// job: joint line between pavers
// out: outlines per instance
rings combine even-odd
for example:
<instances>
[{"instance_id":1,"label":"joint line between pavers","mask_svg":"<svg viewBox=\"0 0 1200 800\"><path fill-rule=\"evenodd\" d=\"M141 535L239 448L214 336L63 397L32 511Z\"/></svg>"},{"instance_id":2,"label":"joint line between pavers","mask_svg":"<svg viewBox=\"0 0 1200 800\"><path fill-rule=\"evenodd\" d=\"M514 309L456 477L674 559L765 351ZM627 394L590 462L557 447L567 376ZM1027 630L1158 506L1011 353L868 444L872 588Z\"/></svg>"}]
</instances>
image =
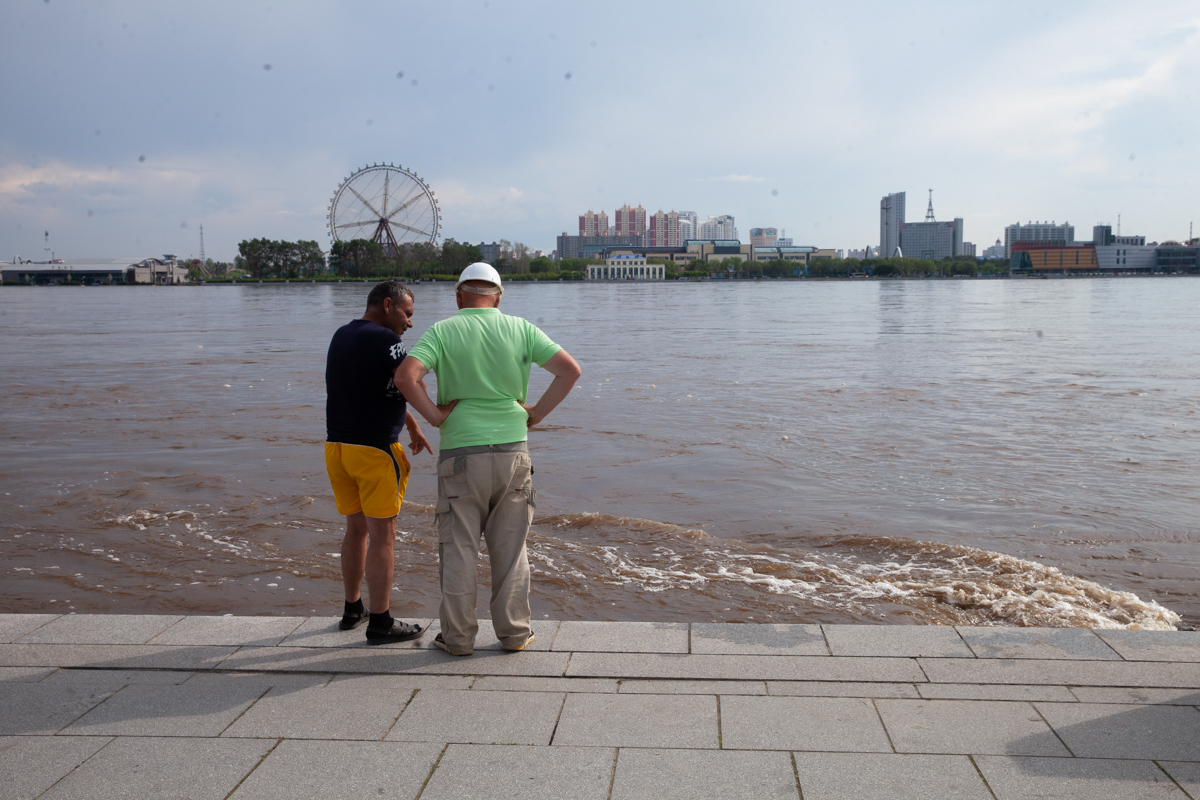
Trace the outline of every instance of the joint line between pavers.
<instances>
[{"instance_id":1,"label":"joint line between pavers","mask_svg":"<svg viewBox=\"0 0 1200 800\"><path fill-rule=\"evenodd\" d=\"M162 630L156 633L148 639L142 642L141 644L146 644L150 643L150 640L154 639L170 630L184 620L190 618L186 615L182 615L173 623L172 623Z\"/></svg>"},{"instance_id":2,"label":"joint line between pavers","mask_svg":"<svg viewBox=\"0 0 1200 800\"><path fill-rule=\"evenodd\" d=\"M107 694L98 702L84 710L69 721L63 726L56 730L53 735L57 735L72 725L84 716L105 703L110 699L123 690L128 688L128 683Z\"/></svg>"},{"instance_id":3,"label":"joint line between pavers","mask_svg":"<svg viewBox=\"0 0 1200 800\"><path fill-rule=\"evenodd\" d=\"M401 709L380 739L380 741L384 741L394 727L398 722L399 719L415 698L420 689L416 688L412 692L408 700Z\"/></svg>"},{"instance_id":4,"label":"joint line between pavers","mask_svg":"<svg viewBox=\"0 0 1200 800\"><path fill-rule=\"evenodd\" d=\"M688 643L687 653L692 655L692 623L688 621L687 625Z\"/></svg>"},{"instance_id":5,"label":"joint line between pavers","mask_svg":"<svg viewBox=\"0 0 1200 800\"><path fill-rule=\"evenodd\" d=\"M620 751L620 747L614 749L614 755L611 773L610 774L610 784L608 788L608 792L606 796L606 800L611 800L615 784L615 778Z\"/></svg>"},{"instance_id":6,"label":"joint line between pavers","mask_svg":"<svg viewBox=\"0 0 1200 800\"><path fill-rule=\"evenodd\" d=\"M51 619L47 620L41 624L30 630L21 634L17 639L23 638L39 630L47 625L69 615L60 614L58 615L53 615ZM2 642L6 644L17 643L16 640Z\"/></svg>"},{"instance_id":7,"label":"joint line between pavers","mask_svg":"<svg viewBox=\"0 0 1200 800\"><path fill-rule=\"evenodd\" d=\"M883 719L875 698L871 698L870 700L872 707L875 711L888 740L893 753L897 753L895 746L889 731Z\"/></svg>"},{"instance_id":8,"label":"joint line between pavers","mask_svg":"<svg viewBox=\"0 0 1200 800\"><path fill-rule=\"evenodd\" d=\"M824 625L818 625L819 628L822 634L822 637L828 656L833 656L832 649L827 636Z\"/></svg>"},{"instance_id":9,"label":"joint line between pavers","mask_svg":"<svg viewBox=\"0 0 1200 800\"><path fill-rule=\"evenodd\" d=\"M1125 659L1123 655L1118 651L1103 637L1093 631L1092 634L1095 638L1100 640L1110 651L1115 653L1121 661L1133 661L1130 659Z\"/></svg>"},{"instance_id":10,"label":"joint line between pavers","mask_svg":"<svg viewBox=\"0 0 1200 800\"><path fill-rule=\"evenodd\" d=\"M721 709L721 697L718 693L715 697L716 701L717 711L718 739L718 748L719 750L723 749L723 735Z\"/></svg>"},{"instance_id":11,"label":"joint line between pavers","mask_svg":"<svg viewBox=\"0 0 1200 800\"><path fill-rule=\"evenodd\" d=\"M423 794L433 776L440 765L441 761L451 743L447 743L443 747L421 786L414 800L419 800Z\"/></svg>"},{"instance_id":12,"label":"joint line between pavers","mask_svg":"<svg viewBox=\"0 0 1200 800\"><path fill-rule=\"evenodd\" d=\"M233 725L253 707L254 707L260 699L273 688L269 686L264 689L264 691L251 703L233 720L223 729L217 735L218 738Z\"/></svg>"},{"instance_id":13,"label":"joint line between pavers","mask_svg":"<svg viewBox=\"0 0 1200 800\"><path fill-rule=\"evenodd\" d=\"M799 800L803 800L803 791L798 774L798 767L795 756L795 751L789 753L790 760L793 770L793 774L797 791L798 792Z\"/></svg>"},{"instance_id":14,"label":"joint line between pavers","mask_svg":"<svg viewBox=\"0 0 1200 800\"><path fill-rule=\"evenodd\" d=\"M1069 694L1075 698L1076 702L1082 702L1078 695L1074 693L1074 688L1080 688L1078 687L1065 686L1065 687Z\"/></svg>"},{"instance_id":15,"label":"joint line between pavers","mask_svg":"<svg viewBox=\"0 0 1200 800\"><path fill-rule=\"evenodd\" d=\"M559 677L567 677L571 661L575 652L573 651L568 652L568 657L565 663L562 671Z\"/></svg>"},{"instance_id":16,"label":"joint line between pavers","mask_svg":"<svg viewBox=\"0 0 1200 800\"><path fill-rule=\"evenodd\" d=\"M1192 798L1193 796L1185 790L1179 782L1160 764L1158 760L1151 760L1154 765L1160 769L1172 783L1178 787L1182 793L1184 797Z\"/></svg>"},{"instance_id":17,"label":"joint line between pavers","mask_svg":"<svg viewBox=\"0 0 1200 800\"><path fill-rule=\"evenodd\" d=\"M918 669L921 673L924 678L924 682L932 684L933 683L924 669L920 658L914 658L913 660ZM914 686L915 689L915 683Z\"/></svg>"},{"instance_id":18,"label":"joint line between pavers","mask_svg":"<svg viewBox=\"0 0 1200 800\"><path fill-rule=\"evenodd\" d=\"M976 761L974 756L968 754L967 756L970 762L991 796L996 799L996 795Z\"/></svg>"},{"instance_id":19,"label":"joint line between pavers","mask_svg":"<svg viewBox=\"0 0 1200 800\"><path fill-rule=\"evenodd\" d=\"M1029 702L1030 705L1063 746L1072 757L1076 757L1074 753L1071 749L1045 717L1035 703Z\"/></svg>"},{"instance_id":20,"label":"joint line between pavers","mask_svg":"<svg viewBox=\"0 0 1200 800\"><path fill-rule=\"evenodd\" d=\"M565 705L569 693L565 693L557 715L555 723L548 741L548 746L552 746L561 718Z\"/></svg>"},{"instance_id":21,"label":"joint line between pavers","mask_svg":"<svg viewBox=\"0 0 1200 800\"><path fill-rule=\"evenodd\" d=\"M69 770L41 793L37 796L43 796L64 780L89 761L119 737L109 737L109 741L104 744L93 753Z\"/></svg>"},{"instance_id":22,"label":"joint line between pavers","mask_svg":"<svg viewBox=\"0 0 1200 800\"><path fill-rule=\"evenodd\" d=\"M974 658L978 659L979 657L977 653L973 649L963 636L956 626L951 626L962 642Z\"/></svg>"},{"instance_id":23,"label":"joint line between pavers","mask_svg":"<svg viewBox=\"0 0 1200 800\"><path fill-rule=\"evenodd\" d=\"M282 742L283 738L279 737L271 747L238 782L236 786L231 791L225 795L223 800L227 800L240 789L241 786L250 776L273 752Z\"/></svg>"}]
</instances>

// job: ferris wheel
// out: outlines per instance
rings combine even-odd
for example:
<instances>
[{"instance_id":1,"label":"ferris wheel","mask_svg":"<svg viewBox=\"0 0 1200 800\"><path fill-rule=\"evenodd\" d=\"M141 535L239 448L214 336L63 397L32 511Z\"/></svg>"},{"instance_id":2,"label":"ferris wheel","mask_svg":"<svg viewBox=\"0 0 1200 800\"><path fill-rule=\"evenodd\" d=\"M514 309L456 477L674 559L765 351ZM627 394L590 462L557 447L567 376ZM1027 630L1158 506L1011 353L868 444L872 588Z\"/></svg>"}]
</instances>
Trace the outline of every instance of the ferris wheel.
<instances>
[{"instance_id":1,"label":"ferris wheel","mask_svg":"<svg viewBox=\"0 0 1200 800\"><path fill-rule=\"evenodd\" d=\"M383 246L388 256L394 256L402 244L436 243L441 226L440 211L433 191L415 172L392 164L376 164L359 169L339 185L330 203L328 218L331 238L335 241L369 238Z\"/></svg>"}]
</instances>

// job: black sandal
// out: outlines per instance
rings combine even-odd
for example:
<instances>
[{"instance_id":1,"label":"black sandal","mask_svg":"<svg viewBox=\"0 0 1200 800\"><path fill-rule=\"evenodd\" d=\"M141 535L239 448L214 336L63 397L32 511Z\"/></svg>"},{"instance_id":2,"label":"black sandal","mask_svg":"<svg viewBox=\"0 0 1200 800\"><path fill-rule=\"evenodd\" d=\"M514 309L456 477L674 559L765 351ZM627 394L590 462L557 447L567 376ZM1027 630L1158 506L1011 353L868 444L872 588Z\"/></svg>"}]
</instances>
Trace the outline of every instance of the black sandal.
<instances>
[{"instance_id":1,"label":"black sandal","mask_svg":"<svg viewBox=\"0 0 1200 800\"><path fill-rule=\"evenodd\" d=\"M368 627L365 634L369 644L375 645L412 640L418 638L425 632L420 625L404 623L398 620L394 620L390 630L382 631Z\"/></svg>"}]
</instances>

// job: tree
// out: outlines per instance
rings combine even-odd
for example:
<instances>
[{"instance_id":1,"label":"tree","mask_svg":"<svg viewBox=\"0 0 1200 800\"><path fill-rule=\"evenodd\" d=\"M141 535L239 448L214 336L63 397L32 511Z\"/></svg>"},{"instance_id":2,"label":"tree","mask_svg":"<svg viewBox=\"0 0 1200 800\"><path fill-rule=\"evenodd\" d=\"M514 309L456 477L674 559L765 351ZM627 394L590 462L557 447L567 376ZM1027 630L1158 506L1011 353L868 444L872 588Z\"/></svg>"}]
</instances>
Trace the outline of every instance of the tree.
<instances>
[{"instance_id":1,"label":"tree","mask_svg":"<svg viewBox=\"0 0 1200 800\"><path fill-rule=\"evenodd\" d=\"M335 274L347 277L367 277L380 275L385 261L383 247L375 241L364 239L355 239L348 241L338 241L333 244L329 256L329 270Z\"/></svg>"},{"instance_id":2,"label":"tree","mask_svg":"<svg viewBox=\"0 0 1200 800\"><path fill-rule=\"evenodd\" d=\"M317 241L302 241L294 242L253 239L240 242L238 266L256 278L282 278L295 279L325 271L325 257Z\"/></svg>"},{"instance_id":3,"label":"tree","mask_svg":"<svg viewBox=\"0 0 1200 800\"><path fill-rule=\"evenodd\" d=\"M529 266L529 271L535 273L558 272L558 265L546 256L538 256L530 261Z\"/></svg>"},{"instance_id":4,"label":"tree","mask_svg":"<svg viewBox=\"0 0 1200 800\"><path fill-rule=\"evenodd\" d=\"M441 261L446 272L457 273L470 264L482 261L482 252L478 246L467 244L461 244L453 239L448 239L443 243Z\"/></svg>"}]
</instances>

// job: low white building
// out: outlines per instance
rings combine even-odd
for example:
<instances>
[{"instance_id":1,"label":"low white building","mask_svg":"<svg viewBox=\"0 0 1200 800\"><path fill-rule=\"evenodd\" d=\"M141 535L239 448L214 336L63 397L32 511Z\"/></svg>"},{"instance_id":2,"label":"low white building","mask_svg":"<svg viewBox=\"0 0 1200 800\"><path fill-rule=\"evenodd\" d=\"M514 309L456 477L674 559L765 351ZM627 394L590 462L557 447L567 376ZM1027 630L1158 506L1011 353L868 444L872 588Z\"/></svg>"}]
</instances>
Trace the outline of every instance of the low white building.
<instances>
[{"instance_id":1,"label":"low white building","mask_svg":"<svg viewBox=\"0 0 1200 800\"><path fill-rule=\"evenodd\" d=\"M646 257L642 255L617 254L609 257L604 265L588 265L588 280L627 280L640 281L665 279L665 266L661 264L647 264Z\"/></svg>"}]
</instances>

